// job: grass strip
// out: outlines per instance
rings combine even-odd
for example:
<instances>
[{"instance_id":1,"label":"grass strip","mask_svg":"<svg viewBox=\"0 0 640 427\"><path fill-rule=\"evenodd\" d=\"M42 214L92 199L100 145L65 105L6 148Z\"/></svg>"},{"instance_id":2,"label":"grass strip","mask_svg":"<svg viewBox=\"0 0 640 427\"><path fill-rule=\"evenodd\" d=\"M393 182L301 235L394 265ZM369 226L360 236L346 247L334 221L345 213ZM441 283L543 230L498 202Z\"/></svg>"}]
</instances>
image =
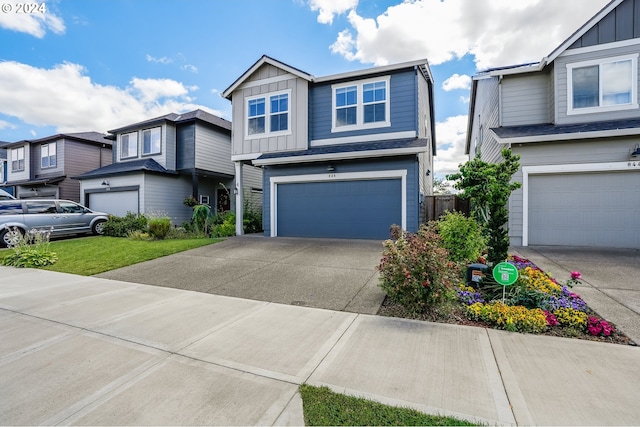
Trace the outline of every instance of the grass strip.
<instances>
[{"instance_id":1,"label":"grass strip","mask_svg":"<svg viewBox=\"0 0 640 427\"><path fill-rule=\"evenodd\" d=\"M364 399L332 392L328 387L316 387L304 384L299 388L302 399L305 425L310 426L364 426L368 425L387 426L415 426L419 425L440 426L469 426L478 425L461 419L436 415L429 415L410 408L395 407Z\"/></svg>"}]
</instances>

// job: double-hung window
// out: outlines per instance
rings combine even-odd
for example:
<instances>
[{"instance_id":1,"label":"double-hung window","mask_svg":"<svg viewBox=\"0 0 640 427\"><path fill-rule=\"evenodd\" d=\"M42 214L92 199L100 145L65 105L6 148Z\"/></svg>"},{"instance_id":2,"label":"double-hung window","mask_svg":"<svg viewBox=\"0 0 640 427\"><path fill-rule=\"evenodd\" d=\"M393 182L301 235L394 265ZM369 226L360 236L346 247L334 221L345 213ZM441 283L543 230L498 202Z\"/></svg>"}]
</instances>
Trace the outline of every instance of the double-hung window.
<instances>
[{"instance_id":1,"label":"double-hung window","mask_svg":"<svg viewBox=\"0 0 640 427\"><path fill-rule=\"evenodd\" d=\"M246 125L247 133L247 137L265 137L286 134L290 133L290 100L291 91L276 93L255 97L247 98L247 120Z\"/></svg>"},{"instance_id":2,"label":"double-hung window","mask_svg":"<svg viewBox=\"0 0 640 427\"><path fill-rule=\"evenodd\" d=\"M332 132L336 132L390 126L389 93L390 77L370 79L358 82L354 82L332 85L333 112L332 121Z\"/></svg>"},{"instance_id":3,"label":"double-hung window","mask_svg":"<svg viewBox=\"0 0 640 427\"><path fill-rule=\"evenodd\" d=\"M25 168L25 147L19 147L11 150L11 170L15 172L16 171L23 171Z\"/></svg>"},{"instance_id":4,"label":"double-hung window","mask_svg":"<svg viewBox=\"0 0 640 427\"><path fill-rule=\"evenodd\" d=\"M55 167L57 163L56 154L56 143L45 144L41 145L41 168L50 168Z\"/></svg>"},{"instance_id":5,"label":"double-hung window","mask_svg":"<svg viewBox=\"0 0 640 427\"><path fill-rule=\"evenodd\" d=\"M132 158L137 157L138 153L138 132L130 132L132 133L122 134L121 136L120 151L121 149L120 157L121 159Z\"/></svg>"},{"instance_id":6,"label":"double-hung window","mask_svg":"<svg viewBox=\"0 0 640 427\"><path fill-rule=\"evenodd\" d=\"M161 127L156 128L148 129L142 131L143 146L142 155L148 155L159 154L161 151Z\"/></svg>"},{"instance_id":7,"label":"double-hung window","mask_svg":"<svg viewBox=\"0 0 640 427\"><path fill-rule=\"evenodd\" d=\"M638 108L637 93L637 62L638 54L633 55L567 64L568 94L568 103L567 114L576 114L596 112L603 112Z\"/></svg>"}]
</instances>

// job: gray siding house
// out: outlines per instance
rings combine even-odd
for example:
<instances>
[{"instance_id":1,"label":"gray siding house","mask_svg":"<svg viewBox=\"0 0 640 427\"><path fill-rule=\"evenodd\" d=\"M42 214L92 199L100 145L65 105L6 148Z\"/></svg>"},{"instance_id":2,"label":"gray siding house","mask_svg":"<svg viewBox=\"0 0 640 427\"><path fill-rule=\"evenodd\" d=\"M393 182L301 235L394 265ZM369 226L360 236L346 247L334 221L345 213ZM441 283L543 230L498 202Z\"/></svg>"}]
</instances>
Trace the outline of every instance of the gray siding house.
<instances>
[{"instance_id":1,"label":"gray siding house","mask_svg":"<svg viewBox=\"0 0 640 427\"><path fill-rule=\"evenodd\" d=\"M492 69L477 74L473 79L466 146L470 159L476 156L491 162L500 161L500 149L507 147L521 156L521 169L513 178L522 184L522 188L513 193L510 200L510 240L513 245L567 245L605 247L640 248L640 148L639 66L640 46L640 0L616 0L611 2L563 43L540 62Z\"/></svg>"},{"instance_id":2,"label":"gray siding house","mask_svg":"<svg viewBox=\"0 0 640 427\"><path fill-rule=\"evenodd\" d=\"M231 122L201 110L178 114L173 113L109 131L113 144L113 163L108 166L83 173L75 177L80 181L82 201L90 208L123 217L127 212L169 216L176 226L190 220L193 210L183 204L185 197L193 195L200 203L209 205L216 211L235 210L234 197L230 193L235 187L235 170L231 158ZM262 171L255 167L248 167L245 171L244 191L247 195L260 194L262 186Z\"/></svg>"},{"instance_id":3,"label":"gray siding house","mask_svg":"<svg viewBox=\"0 0 640 427\"><path fill-rule=\"evenodd\" d=\"M419 227L422 198L432 191L432 160L435 153L433 98L433 81L427 61L422 60L321 77L317 77L264 55L222 93L232 104L232 159L236 165L237 176L248 164L263 167L263 227L267 236L283 236L388 239L390 225L395 224L414 232ZM238 192L238 204L242 204L242 192ZM236 229L241 230L241 214Z\"/></svg>"},{"instance_id":4,"label":"gray siding house","mask_svg":"<svg viewBox=\"0 0 640 427\"><path fill-rule=\"evenodd\" d=\"M73 133L59 134L40 139L26 140L5 144L7 159L5 186L14 189L16 198L60 198L81 202L79 182L71 177L112 163L112 142L105 138L104 134L96 132Z\"/></svg>"}]
</instances>

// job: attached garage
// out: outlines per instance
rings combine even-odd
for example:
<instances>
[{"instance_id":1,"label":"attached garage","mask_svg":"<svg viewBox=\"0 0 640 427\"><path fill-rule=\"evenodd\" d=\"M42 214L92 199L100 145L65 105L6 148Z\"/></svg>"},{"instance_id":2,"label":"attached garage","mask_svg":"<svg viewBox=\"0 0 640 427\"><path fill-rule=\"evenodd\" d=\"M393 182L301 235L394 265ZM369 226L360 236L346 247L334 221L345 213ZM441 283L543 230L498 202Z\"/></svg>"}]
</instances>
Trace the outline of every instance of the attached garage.
<instances>
[{"instance_id":1,"label":"attached garage","mask_svg":"<svg viewBox=\"0 0 640 427\"><path fill-rule=\"evenodd\" d=\"M605 247L640 248L640 223L637 216L640 211L640 172L635 171L608 171L594 172L531 174L528 178L528 245L565 245Z\"/></svg>"},{"instance_id":2,"label":"attached garage","mask_svg":"<svg viewBox=\"0 0 640 427\"><path fill-rule=\"evenodd\" d=\"M389 178L387 179L372 179L314 182L294 182L277 184L275 189L276 201L276 228L278 236L384 239L389 238L389 229L392 224L402 224L402 178Z\"/></svg>"},{"instance_id":3,"label":"attached garage","mask_svg":"<svg viewBox=\"0 0 640 427\"><path fill-rule=\"evenodd\" d=\"M88 194L88 201L87 207L93 210L107 213L118 216L125 216L128 212L139 213L139 194L138 190L118 191L113 191L94 193Z\"/></svg>"}]
</instances>

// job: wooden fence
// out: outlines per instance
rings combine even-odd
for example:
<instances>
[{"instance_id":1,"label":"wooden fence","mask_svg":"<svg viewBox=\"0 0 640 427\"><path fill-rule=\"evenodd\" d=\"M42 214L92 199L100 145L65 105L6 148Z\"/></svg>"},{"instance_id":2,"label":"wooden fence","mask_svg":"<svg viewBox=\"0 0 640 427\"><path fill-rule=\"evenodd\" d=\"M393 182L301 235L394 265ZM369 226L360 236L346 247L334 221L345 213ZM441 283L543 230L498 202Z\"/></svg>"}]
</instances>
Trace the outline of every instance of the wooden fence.
<instances>
[{"instance_id":1,"label":"wooden fence","mask_svg":"<svg viewBox=\"0 0 640 427\"><path fill-rule=\"evenodd\" d=\"M463 199L454 195L437 195L433 196L425 196L423 218L423 222L427 222L432 220L436 220L446 211L457 211L462 213L466 216L470 216L470 206L469 199Z\"/></svg>"}]
</instances>

